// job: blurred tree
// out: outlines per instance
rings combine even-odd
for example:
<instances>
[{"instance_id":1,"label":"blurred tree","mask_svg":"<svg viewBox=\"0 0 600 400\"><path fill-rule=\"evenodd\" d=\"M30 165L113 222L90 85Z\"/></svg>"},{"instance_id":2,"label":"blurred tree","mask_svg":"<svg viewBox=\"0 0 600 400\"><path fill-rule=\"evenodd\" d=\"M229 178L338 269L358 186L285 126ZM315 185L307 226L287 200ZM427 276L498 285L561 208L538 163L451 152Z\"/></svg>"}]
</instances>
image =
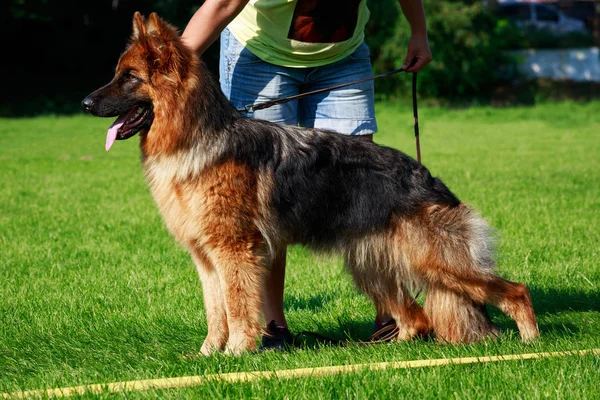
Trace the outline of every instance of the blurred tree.
<instances>
[{"instance_id":1,"label":"blurred tree","mask_svg":"<svg viewBox=\"0 0 600 400\"><path fill-rule=\"evenodd\" d=\"M433 56L433 62L419 74L420 92L428 96L445 98L450 100L480 98L487 98L497 85L513 80L517 76L515 61L508 57L501 51L504 41L500 32L496 30L497 21L482 2L473 0L424 0L430 44ZM370 0L369 5L373 12L371 19L373 23L369 26L367 40L371 47L378 49L372 62L377 73L400 67L404 62L407 41L410 36L410 27L404 18L395 17L390 21L390 15L398 16L399 8L396 1L388 0L384 1ZM410 80L401 75L376 82L377 92L389 95L406 93L409 89Z\"/></svg>"}]
</instances>

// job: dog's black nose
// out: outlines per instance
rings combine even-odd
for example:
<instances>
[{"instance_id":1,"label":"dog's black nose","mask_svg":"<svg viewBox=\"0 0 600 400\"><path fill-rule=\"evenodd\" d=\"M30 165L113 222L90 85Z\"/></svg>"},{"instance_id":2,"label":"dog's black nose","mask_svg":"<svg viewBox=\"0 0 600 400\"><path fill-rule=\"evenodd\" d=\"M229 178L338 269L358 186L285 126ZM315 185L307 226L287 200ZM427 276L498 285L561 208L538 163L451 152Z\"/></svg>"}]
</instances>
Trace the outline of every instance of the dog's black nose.
<instances>
[{"instance_id":1,"label":"dog's black nose","mask_svg":"<svg viewBox=\"0 0 600 400\"><path fill-rule=\"evenodd\" d=\"M94 102L90 97L86 97L81 103L82 107L87 111L90 111L92 108L94 104Z\"/></svg>"}]
</instances>

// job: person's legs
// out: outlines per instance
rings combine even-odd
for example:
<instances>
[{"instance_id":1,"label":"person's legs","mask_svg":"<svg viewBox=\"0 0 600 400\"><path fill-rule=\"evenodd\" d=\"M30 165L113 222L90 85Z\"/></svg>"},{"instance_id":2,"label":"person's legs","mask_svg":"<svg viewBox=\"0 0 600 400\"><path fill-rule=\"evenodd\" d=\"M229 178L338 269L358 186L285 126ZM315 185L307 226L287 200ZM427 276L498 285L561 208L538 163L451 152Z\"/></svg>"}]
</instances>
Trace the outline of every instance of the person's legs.
<instances>
[{"instance_id":1,"label":"person's legs","mask_svg":"<svg viewBox=\"0 0 600 400\"><path fill-rule=\"evenodd\" d=\"M286 248L283 247L278 250L272 263L270 273L267 277L263 300L263 311L267 325L261 343L260 350L283 350L288 346L293 344L293 337L288 327L284 312L283 305L285 275L286 259Z\"/></svg>"},{"instance_id":2,"label":"person's legs","mask_svg":"<svg viewBox=\"0 0 600 400\"><path fill-rule=\"evenodd\" d=\"M275 321L276 326L287 328L287 322L284 314L283 305L286 258L286 249L284 246L276 255L271 267L271 272L267 279L266 288L264 295L264 301L263 308L266 322Z\"/></svg>"},{"instance_id":3,"label":"person's legs","mask_svg":"<svg viewBox=\"0 0 600 400\"><path fill-rule=\"evenodd\" d=\"M368 81L301 99L299 103L299 122L302 126L333 130L342 134L351 135L358 140L373 141L373 135L377 130L374 105L374 92L373 81ZM308 74L305 86L305 91L310 91L368 78L373 76L370 60L370 51L364 42L352 55L336 63L316 68ZM375 324L376 331L391 320L391 315L378 311Z\"/></svg>"}]
</instances>

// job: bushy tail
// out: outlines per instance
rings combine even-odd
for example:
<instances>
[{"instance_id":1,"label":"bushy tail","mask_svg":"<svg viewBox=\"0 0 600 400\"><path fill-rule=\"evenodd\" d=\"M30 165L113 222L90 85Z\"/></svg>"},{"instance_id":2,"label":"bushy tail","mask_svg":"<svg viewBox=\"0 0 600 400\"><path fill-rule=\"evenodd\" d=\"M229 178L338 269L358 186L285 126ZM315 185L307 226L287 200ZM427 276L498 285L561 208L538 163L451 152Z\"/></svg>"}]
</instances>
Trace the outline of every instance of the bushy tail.
<instances>
[{"instance_id":1,"label":"bushy tail","mask_svg":"<svg viewBox=\"0 0 600 400\"><path fill-rule=\"evenodd\" d=\"M483 338L497 335L498 330L491 322L485 309L487 303L495 306L517 321L523 340L530 340L537 335L537 326L527 288L521 284L508 281L496 275L494 271L494 244L493 236L488 224L472 210L462 204L457 207L433 205L424 209L417 223L409 223L405 225L409 231L403 233L411 238L409 245L403 252L408 255L410 266L427 282L428 292L424 309L436 335L441 340L455 343L460 341L469 343Z\"/></svg>"}]
</instances>

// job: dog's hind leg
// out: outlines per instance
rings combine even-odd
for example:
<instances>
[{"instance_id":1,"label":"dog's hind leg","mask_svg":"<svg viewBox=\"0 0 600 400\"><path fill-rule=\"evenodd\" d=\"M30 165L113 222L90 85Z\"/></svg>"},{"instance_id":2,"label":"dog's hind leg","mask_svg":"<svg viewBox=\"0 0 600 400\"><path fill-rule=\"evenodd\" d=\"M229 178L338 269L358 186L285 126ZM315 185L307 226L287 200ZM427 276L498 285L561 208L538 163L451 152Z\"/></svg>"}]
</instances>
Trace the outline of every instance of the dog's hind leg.
<instances>
[{"instance_id":1,"label":"dog's hind leg","mask_svg":"<svg viewBox=\"0 0 600 400\"><path fill-rule=\"evenodd\" d=\"M408 340L414 337L419 337L423 338L428 336L430 332L430 325L429 320L422 307L418 304L416 300L400 282L396 287L388 292L388 295L393 295L396 290L395 297L390 296L386 299L388 303L386 308L390 315L396 320L399 331L398 336L398 340Z\"/></svg>"},{"instance_id":2,"label":"dog's hind leg","mask_svg":"<svg viewBox=\"0 0 600 400\"><path fill-rule=\"evenodd\" d=\"M525 285L506 280L496 275L493 271L492 249L489 228L485 221L463 205L456 207L434 206L424 209L420 223L407 222L405 226L410 243L407 250L413 249L410 263L429 284L438 285L455 293L465 295L477 304L490 304L498 308L513 319L517 324L523 341L529 341L538 336L537 325L528 289Z\"/></svg>"},{"instance_id":3,"label":"dog's hind leg","mask_svg":"<svg viewBox=\"0 0 600 400\"><path fill-rule=\"evenodd\" d=\"M439 285L431 284L428 289L424 306L425 312L430 321L438 341L454 343L463 342L468 343L480 341L488 337L495 337L499 335L499 330L490 320L484 304L480 304L476 303L467 296L448 289Z\"/></svg>"},{"instance_id":4,"label":"dog's hind leg","mask_svg":"<svg viewBox=\"0 0 600 400\"><path fill-rule=\"evenodd\" d=\"M393 281L374 285L372 276L370 280L359 286L373 301L378 312L390 314L396 322L398 330L397 340L409 340L415 337L427 337L430 331L429 321L423 309L405 287L400 283ZM377 291L372 289L377 286Z\"/></svg>"},{"instance_id":5,"label":"dog's hind leg","mask_svg":"<svg viewBox=\"0 0 600 400\"><path fill-rule=\"evenodd\" d=\"M430 329L428 319L421 307L405 287L396 268L387 264L393 262L384 252L378 252L369 254L373 249L366 240L358 246L363 247L348 252L346 258L346 266L351 270L356 285L372 299L379 314L390 314L394 319L398 328L397 340L409 340L415 337L425 337L429 335ZM360 253L363 257L356 257Z\"/></svg>"},{"instance_id":6,"label":"dog's hind leg","mask_svg":"<svg viewBox=\"0 0 600 400\"><path fill-rule=\"evenodd\" d=\"M228 339L229 335L226 312L225 301L221 288L218 275L216 271L202 250L192 250L192 258L196 266L197 271L201 280L208 327L208 332L200 351L201 354L207 356L216 351L220 351L224 349Z\"/></svg>"},{"instance_id":7,"label":"dog's hind leg","mask_svg":"<svg viewBox=\"0 0 600 400\"><path fill-rule=\"evenodd\" d=\"M509 281L497 276L485 277L474 277L469 275L455 274L456 271L444 271L438 275L437 282L445 286L450 290L467 295L470 299L479 304L490 304L498 308L516 322L523 341L529 341L538 336L538 329L528 289L524 284Z\"/></svg>"}]
</instances>

